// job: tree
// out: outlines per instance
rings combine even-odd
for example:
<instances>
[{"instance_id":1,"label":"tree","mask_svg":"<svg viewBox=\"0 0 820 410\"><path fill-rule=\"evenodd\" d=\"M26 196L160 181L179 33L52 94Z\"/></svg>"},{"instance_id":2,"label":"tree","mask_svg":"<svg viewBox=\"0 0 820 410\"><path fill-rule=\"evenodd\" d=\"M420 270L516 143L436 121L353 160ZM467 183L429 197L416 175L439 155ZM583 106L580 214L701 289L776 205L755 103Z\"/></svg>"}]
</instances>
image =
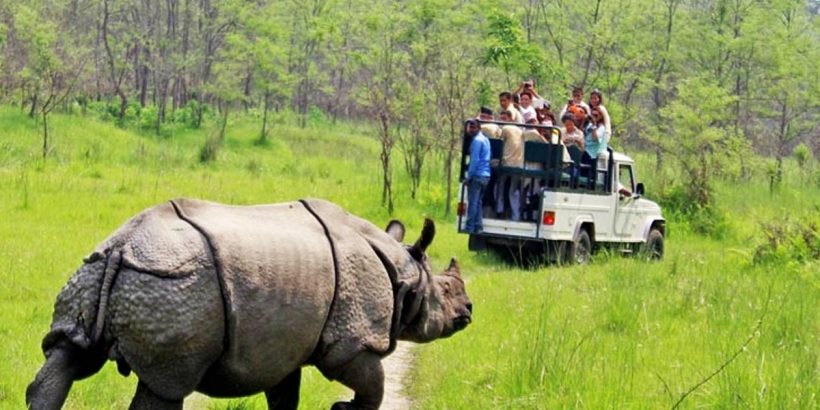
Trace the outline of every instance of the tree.
<instances>
[{"instance_id":1,"label":"tree","mask_svg":"<svg viewBox=\"0 0 820 410\"><path fill-rule=\"evenodd\" d=\"M57 35L57 28L62 18L60 4L35 3L30 5L20 5L16 11L15 30L19 40L27 52L24 69L21 75L27 85L31 103L30 115L41 117L43 130L42 159L46 158L50 150L48 117L70 94L80 80L86 59L81 45L70 43L70 39Z\"/></svg>"},{"instance_id":2,"label":"tree","mask_svg":"<svg viewBox=\"0 0 820 410\"><path fill-rule=\"evenodd\" d=\"M692 78L681 82L676 89L677 97L659 111L662 123L658 125L662 131L654 136L654 143L664 152L670 154L684 174L681 185L693 209L708 208L712 205L712 180L729 162L737 158L735 149L738 137L727 125L731 117L731 111L727 109L734 101L735 97L729 95L713 81L705 78Z\"/></svg>"},{"instance_id":3,"label":"tree","mask_svg":"<svg viewBox=\"0 0 820 410\"><path fill-rule=\"evenodd\" d=\"M389 3L384 10L369 17L365 22L369 40L362 53L358 55L361 72L364 77L363 86L360 90L361 100L365 101L372 120L376 122L381 146L380 160L382 167L382 205L387 207L388 213L392 214L394 208L393 197L393 186L391 156L396 140L396 131L402 110L402 103L409 91L408 84L401 79L409 59L401 37L394 28L402 24L401 4Z\"/></svg>"}]
</instances>

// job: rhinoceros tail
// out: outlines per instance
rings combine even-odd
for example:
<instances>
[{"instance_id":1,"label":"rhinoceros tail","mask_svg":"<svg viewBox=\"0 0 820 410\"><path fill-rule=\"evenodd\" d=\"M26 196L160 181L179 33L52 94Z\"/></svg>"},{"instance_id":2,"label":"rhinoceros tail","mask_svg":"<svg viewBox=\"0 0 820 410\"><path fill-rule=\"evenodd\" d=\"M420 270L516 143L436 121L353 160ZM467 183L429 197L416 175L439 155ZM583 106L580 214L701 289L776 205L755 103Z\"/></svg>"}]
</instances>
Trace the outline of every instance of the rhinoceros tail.
<instances>
[{"instance_id":1,"label":"rhinoceros tail","mask_svg":"<svg viewBox=\"0 0 820 410\"><path fill-rule=\"evenodd\" d=\"M85 258L84 263L72 276L59 293L55 305L51 329L42 341L42 349L47 352L53 347L66 339L76 346L82 349L89 349L96 345L101 339L110 291L118 272L121 258L120 251L108 251L102 252L97 251Z\"/></svg>"},{"instance_id":2,"label":"rhinoceros tail","mask_svg":"<svg viewBox=\"0 0 820 410\"><path fill-rule=\"evenodd\" d=\"M104 327L104 321L106 314L107 306L111 289L120 266L121 258L121 252L115 250L110 253L107 260L99 296L99 302L94 329L91 340L91 344L96 344L101 338Z\"/></svg>"}]
</instances>

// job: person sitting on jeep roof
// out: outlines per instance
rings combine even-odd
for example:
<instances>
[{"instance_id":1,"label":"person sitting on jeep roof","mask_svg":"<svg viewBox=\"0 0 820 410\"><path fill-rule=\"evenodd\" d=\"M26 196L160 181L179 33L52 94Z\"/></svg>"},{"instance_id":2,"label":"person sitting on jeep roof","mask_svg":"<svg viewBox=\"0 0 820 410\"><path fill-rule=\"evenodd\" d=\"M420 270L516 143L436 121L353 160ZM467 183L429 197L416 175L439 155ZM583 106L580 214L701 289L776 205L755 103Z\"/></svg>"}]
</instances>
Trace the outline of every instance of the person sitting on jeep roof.
<instances>
[{"instance_id":1,"label":"person sitting on jeep roof","mask_svg":"<svg viewBox=\"0 0 820 410\"><path fill-rule=\"evenodd\" d=\"M513 98L512 94L506 91L499 94L500 112L509 112L511 117L511 122L523 123L523 118L518 110L514 106L512 102Z\"/></svg>"},{"instance_id":2,"label":"person sitting on jeep roof","mask_svg":"<svg viewBox=\"0 0 820 410\"><path fill-rule=\"evenodd\" d=\"M612 139L612 133L611 122L610 117L606 108L603 104L603 99L601 91L597 89L595 89L590 92L589 103L591 109L593 110L598 109L602 115L603 121L605 126L608 139Z\"/></svg>"},{"instance_id":3,"label":"person sitting on jeep roof","mask_svg":"<svg viewBox=\"0 0 820 410\"><path fill-rule=\"evenodd\" d=\"M593 107L591 119L588 123L588 127L584 135L584 150L581 159L582 164L588 165L587 174L583 176L589 177L594 187L594 181L597 176L598 160L601 153L606 151L608 137L601 112Z\"/></svg>"},{"instance_id":4,"label":"person sitting on jeep roof","mask_svg":"<svg viewBox=\"0 0 820 410\"><path fill-rule=\"evenodd\" d=\"M584 109L588 112L590 107L587 103L583 101L584 92L583 87L575 86L572 90L572 98L568 102L562 109L559 116L563 118L563 115L569 110L571 106L578 106Z\"/></svg>"},{"instance_id":5,"label":"person sitting on jeep roof","mask_svg":"<svg viewBox=\"0 0 820 410\"><path fill-rule=\"evenodd\" d=\"M493 138L496 139L500 138L500 128L497 124L489 123L481 124L481 129L482 133L489 138ZM478 118L483 121L490 121L494 120L493 115L493 111L489 108L483 105L480 109L479 117Z\"/></svg>"},{"instance_id":6,"label":"person sitting on jeep roof","mask_svg":"<svg viewBox=\"0 0 820 410\"><path fill-rule=\"evenodd\" d=\"M520 111L522 115L524 123L529 123L530 120L537 120L537 116L535 110L532 105L532 100L533 96L531 92L527 91L523 91L520 95Z\"/></svg>"},{"instance_id":7,"label":"person sitting on jeep roof","mask_svg":"<svg viewBox=\"0 0 820 410\"><path fill-rule=\"evenodd\" d=\"M561 128L562 142L565 146L577 145L582 151L584 148L584 134L576 127L575 116L571 113L566 113L562 118L563 127Z\"/></svg>"}]
</instances>

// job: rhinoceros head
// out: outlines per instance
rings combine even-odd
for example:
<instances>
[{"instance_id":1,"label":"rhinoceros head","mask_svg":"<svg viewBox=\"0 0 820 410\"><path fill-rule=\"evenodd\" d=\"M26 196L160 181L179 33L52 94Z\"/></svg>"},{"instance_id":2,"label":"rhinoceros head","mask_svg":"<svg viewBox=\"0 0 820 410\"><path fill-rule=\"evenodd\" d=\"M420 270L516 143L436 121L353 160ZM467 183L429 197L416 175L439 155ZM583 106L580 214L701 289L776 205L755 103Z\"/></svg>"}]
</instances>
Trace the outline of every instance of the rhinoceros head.
<instances>
[{"instance_id":1,"label":"rhinoceros head","mask_svg":"<svg viewBox=\"0 0 820 410\"><path fill-rule=\"evenodd\" d=\"M472 304L466 292L459 266L455 258L451 259L449 267L439 275L432 275L429 260L425 252L435 236L435 227L432 220L427 219L419 239L411 246L405 246L410 256L407 263L398 268L399 277L406 291L396 295L404 299L400 305L402 310L401 317L402 326L398 336L400 340L408 340L416 342L428 342L438 338L448 337L454 333L465 328L471 322ZM404 227L399 221L391 221L387 228L387 233L401 243L404 237Z\"/></svg>"}]
</instances>

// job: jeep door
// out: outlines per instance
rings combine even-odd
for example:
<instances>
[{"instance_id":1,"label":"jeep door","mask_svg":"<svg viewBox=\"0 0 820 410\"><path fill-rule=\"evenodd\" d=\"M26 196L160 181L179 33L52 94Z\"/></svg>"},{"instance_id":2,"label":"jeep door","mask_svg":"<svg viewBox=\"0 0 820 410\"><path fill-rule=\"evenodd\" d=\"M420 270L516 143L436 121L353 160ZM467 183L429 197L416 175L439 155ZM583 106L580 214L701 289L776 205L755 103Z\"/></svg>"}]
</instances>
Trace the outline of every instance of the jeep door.
<instances>
[{"instance_id":1,"label":"jeep door","mask_svg":"<svg viewBox=\"0 0 820 410\"><path fill-rule=\"evenodd\" d=\"M626 240L639 237L638 226L642 219L640 215L641 211L636 205L636 201L634 197L635 187L635 182L632 164L626 163L620 163L617 167L617 171L613 185L615 191L616 201L614 220L614 231L616 236L621 240ZM632 196L626 196L619 192L621 187L629 191Z\"/></svg>"}]
</instances>

